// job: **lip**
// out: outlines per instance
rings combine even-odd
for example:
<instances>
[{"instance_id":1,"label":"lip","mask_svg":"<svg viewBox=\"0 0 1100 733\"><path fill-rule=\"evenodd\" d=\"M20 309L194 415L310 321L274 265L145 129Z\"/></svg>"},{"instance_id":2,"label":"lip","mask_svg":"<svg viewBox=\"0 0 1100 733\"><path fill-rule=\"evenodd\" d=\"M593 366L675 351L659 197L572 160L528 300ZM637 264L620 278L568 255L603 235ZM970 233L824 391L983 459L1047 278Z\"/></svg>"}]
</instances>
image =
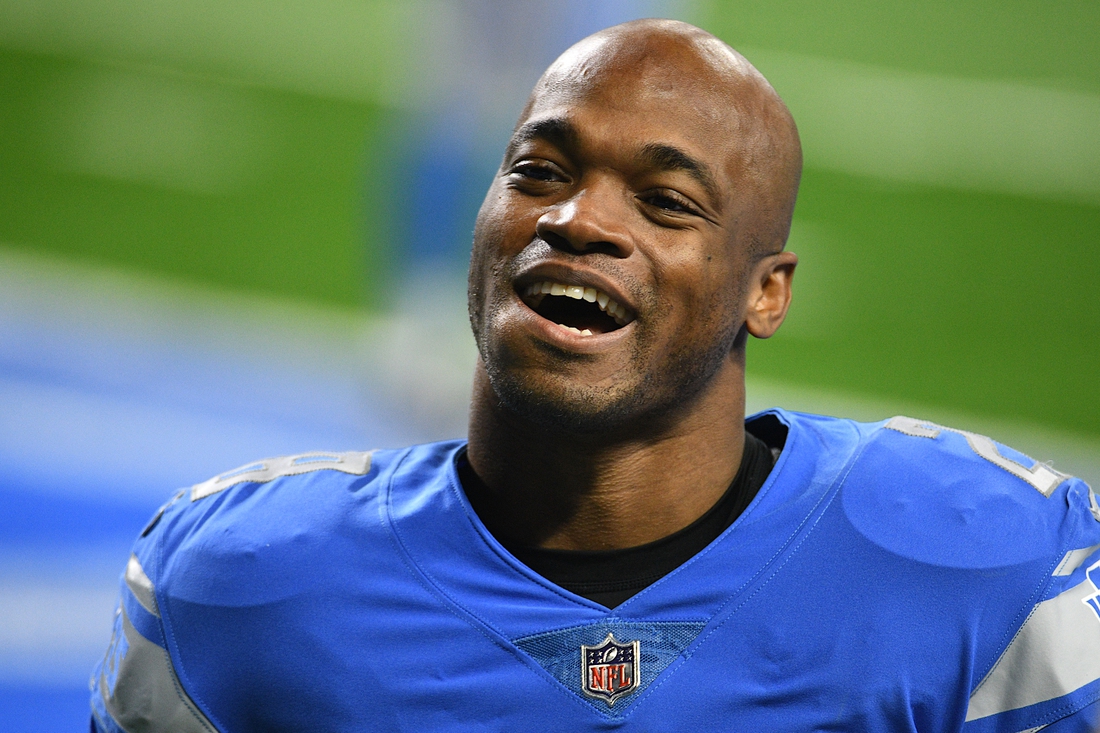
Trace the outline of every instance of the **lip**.
<instances>
[{"instance_id":1,"label":"lip","mask_svg":"<svg viewBox=\"0 0 1100 733\"><path fill-rule=\"evenodd\" d=\"M586 287L592 287L605 293L621 305L625 306L637 317L638 309L632 299L621 290L618 285L599 272L555 263L539 263L523 270L514 279L512 285L517 294L532 283L547 280L564 284Z\"/></svg>"},{"instance_id":2,"label":"lip","mask_svg":"<svg viewBox=\"0 0 1100 733\"><path fill-rule=\"evenodd\" d=\"M629 336L637 320L637 309L631 299L624 295L622 290L600 273L553 263L540 263L524 270L512 282L514 300L519 312L519 321L541 340L565 350L581 353L597 353L613 347L620 341ZM583 336L541 316L529 307L520 296L520 292L532 283L546 280L571 285L596 288L629 309L636 316L628 323L612 332Z\"/></svg>"}]
</instances>

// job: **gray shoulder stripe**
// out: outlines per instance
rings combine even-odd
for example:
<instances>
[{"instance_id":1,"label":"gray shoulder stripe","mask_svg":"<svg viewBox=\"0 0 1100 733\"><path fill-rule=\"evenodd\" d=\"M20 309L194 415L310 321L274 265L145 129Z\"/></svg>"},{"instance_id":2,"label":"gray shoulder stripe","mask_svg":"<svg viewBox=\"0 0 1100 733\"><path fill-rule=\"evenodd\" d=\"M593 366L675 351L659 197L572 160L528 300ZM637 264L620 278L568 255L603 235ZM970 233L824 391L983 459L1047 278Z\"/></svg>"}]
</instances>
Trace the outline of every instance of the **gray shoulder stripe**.
<instances>
[{"instance_id":1,"label":"gray shoulder stripe","mask_svg":"<svg viewBox=\"0 0 1100 733\"><path fill-rule=\"evenodd\" d=\"M928 421L911 418L904 416L895 416L888 421L884 426L885 429L889 429L912 437L916 437L934 439L940 434L940 426Z\"/></svg>"},{"instance_id":2,"label":"gray shoulder stripe","mask_svg":"<svg viewBox=\"0 0 1100 733\"><path fill-rule=\"evenodd\" d=\"M191 487L191 502L219 492L238 483L249 482L264 483L283 476L296 475L324 469L335 470L354 475L365 475L370 469L372 451L335 453L327 452L314 452L293 456L271 458L248 464Z\"/></svg>"},{"instance_id":3,"label":"gray shoulder stripe","mask_svg":"<svg viewBox=\"0 0 1100 733\"><path fill-rule=\"evenodd\" d=\"M1085 561L1090 556L1100 548L1100 544L1089 547L1076 550L1068 551L1053 573L1053 576L1068 576L1073 574Z\"/></svg>"},{"instance_id":4,"label":"gray shoulder stripe","mask_svg":"<svg viewBox=\"0 0 1100 733\"><path fill-rule=\"evenodd\" d=\"M1085 600L1096 594L1096 589L1088 579L1049 600L1039 603L992 669L970 696L966 722L1039 703L1065 695L1100 678L1100 617Z\"/></svg>"},{"instance_id":5,"label":"gray shoulder stripe","mask_svg":"<svg viewBox=\"0 0 1100 733\"><path fill-rule=\"evenodd\" d=\"M144 571L136 556L132 554L126 567L125 574L125 581L130 591L144 608L153 615L159 617L159 613L156 602L153 584Z\"/></svg>"},{"instance_id":6,"label":"gray shoulder stripe","mask_svg":"<svg viewBox=\"0 0 1100 733\"><path fill-rule=\"evenodd\" d=\"M217 729L194 703L182 688L165 649L148 640L135 629L122 609L122 628L128 647L118 667L113 690L109 689L106 672L99 677L97 687L108 711L121 728L129 733L157 733L165 730L174 733L217 733Z\"/></svg>"}]
</instances>

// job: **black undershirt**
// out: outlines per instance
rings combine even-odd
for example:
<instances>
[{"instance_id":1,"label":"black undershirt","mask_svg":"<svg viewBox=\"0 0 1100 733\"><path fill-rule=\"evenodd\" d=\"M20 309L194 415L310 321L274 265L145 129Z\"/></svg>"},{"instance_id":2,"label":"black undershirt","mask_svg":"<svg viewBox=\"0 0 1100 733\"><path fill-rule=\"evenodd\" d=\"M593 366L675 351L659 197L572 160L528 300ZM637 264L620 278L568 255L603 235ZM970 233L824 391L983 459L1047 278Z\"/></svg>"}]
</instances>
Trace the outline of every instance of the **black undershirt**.
<instances>
[{"instance_id":1,"label":"black undershirt","mask_svg":"<svg viewBox=\"0 0 1100 733\"><path fill-rule=\"evenodd\" d=\"M635 547L605 551L560 550L520 546L498 537L507 550L535 572L559 586L609 608L617 606L674 570L707 546L731 525L750 503L767 478L778 454L778 446L774 451L760 439L746 431L745 447L740 467L729 488L709 510L688 526L659 540ZM471 468L463 451L457 461L459 477L467 493L487 494L488 490Z\"/></svg>"}]
</instances>

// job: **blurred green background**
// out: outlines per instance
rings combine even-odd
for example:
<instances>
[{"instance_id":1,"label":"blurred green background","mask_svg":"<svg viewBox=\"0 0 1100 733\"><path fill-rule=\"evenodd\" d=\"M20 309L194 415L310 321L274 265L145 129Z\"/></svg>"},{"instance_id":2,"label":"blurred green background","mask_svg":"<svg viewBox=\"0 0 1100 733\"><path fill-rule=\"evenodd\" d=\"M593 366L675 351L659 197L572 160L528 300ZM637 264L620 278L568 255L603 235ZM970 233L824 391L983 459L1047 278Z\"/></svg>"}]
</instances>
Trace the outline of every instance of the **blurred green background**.
<instances>
[{"instance_id":1,"label":"blurred green background","mask_svg":"<svg viewBox=\"0 0 1100 733\"><path fill-rule=\"evenodd\" d=\"M743 50L788 101L803 134L806 167L790 248L803 256L790 321L772 342L750 347L750 374L781 382L924 404L1100 437L1096 284L1100 278L1100 68L1095 49L1100 33L1100 4L1093 2L832 2L680 2L678 12ZM0 242L2 246L344 308L388 309L410 236L407 133L445 94L448 40L459 4L440 2L312 3L0 0ZM464 250L484 179L463 179L479 191L463 207L452 237L454 251ZM506 129L499 125L486 133L501 146Z\"/></svg>"},{"instance_id":2,"label":"blurred green background","mask_svg":"<svg viewBox=\"0 0 1100 733\"><path fill-rule=\"evenodd\" d=\"M988 434L1094 482L1100 477L1100 389L1097 385L1100 261L1100 2L811 2L805 0L0 0L0 499L0 701L7 731L87 729L87 675L107 644L121 566L133 537L172 491L261 456L389 446L462 435L475 353L464 317L464 270L475 213L526 94L543 67L574 40L617 21L654 15L694 21L738 47L764 72L791 107L802 134L806 166L789 247L801 257L791 315L775 338L750 345L748 399L752 410L773 404L873 420L901 412Z\"/></svg>"},{"instance_id":3,"label":"blurred green background","mask_svg":"<svg viewBox=\"0 0 1100 733\"><path fill-rule=\"evenodd\" d=\"M1100 65L1095 51L1100 32L1100 4L1088 2L851 2L780 1L712 3L700 17L704 26L746 53L787 100L802 132L806 165L790 248L803 256L790 320L771 344L752 349L752 372L805 384L898 398L1011 420L1036 422L1090 435L1100 435L1100 302L1096 294L1100 265Z\"/></svg>"}]
</instances>

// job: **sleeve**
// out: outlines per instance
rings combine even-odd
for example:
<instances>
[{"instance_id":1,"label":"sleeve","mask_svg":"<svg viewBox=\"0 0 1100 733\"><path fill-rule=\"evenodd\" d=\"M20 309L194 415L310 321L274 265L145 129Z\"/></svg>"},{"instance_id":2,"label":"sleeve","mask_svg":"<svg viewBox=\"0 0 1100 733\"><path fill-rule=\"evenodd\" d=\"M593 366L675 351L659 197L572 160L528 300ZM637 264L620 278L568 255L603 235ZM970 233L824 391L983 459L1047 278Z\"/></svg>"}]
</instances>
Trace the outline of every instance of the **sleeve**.
<instances>
[{"instance_id":1,"label":"sleeve","mask_svg":"<svg viewBox=\"0 0 1100 733\"><path fill-rule=\"evenodd\" d=\"M1100 732L1100 632L1100 506L1094 493L1082 482L1072 478L1065 489L1064 499L1069 505L1064 528L1070 546L1055 563L1047 587L994 664L970 695L964 731L968 733L1028 733L1041 730L1056 733Z\"/></svg>"},{"instance_id":2,"label":"sleeve","mask_svg":"<svg viewBox=\"0 0 1100 733\"><path fill-rule=\"evenodd\" d=\"M156 589L144 566L151 566L156 554L156 537L151 531L172 502L168 503L155 516L137 542L120 581L120 601L115 614L113 632L107 651L93 671L90 683L91 690L92 730L98 733L133 733L140 731L151 733L217 733L217 729L194 703L181 685L166 645L163 623L158 607Z\"/></svg>"}]
</instances>

